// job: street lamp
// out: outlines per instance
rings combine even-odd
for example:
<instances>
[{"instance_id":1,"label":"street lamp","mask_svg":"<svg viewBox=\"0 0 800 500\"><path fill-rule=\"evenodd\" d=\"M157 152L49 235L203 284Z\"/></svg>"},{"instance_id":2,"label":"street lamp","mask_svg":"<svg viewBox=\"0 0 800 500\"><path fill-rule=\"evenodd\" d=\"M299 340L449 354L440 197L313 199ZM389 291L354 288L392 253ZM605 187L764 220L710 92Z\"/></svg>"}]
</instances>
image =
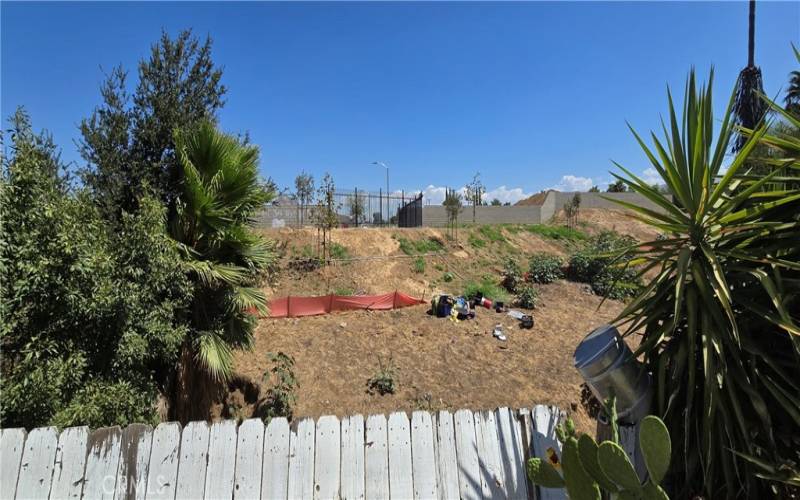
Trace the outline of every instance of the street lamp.
<instances>
[{"instance_id":1,"label":"street lamp","mask_svg":"<svg viewBox=\"0 0 800 500\"><path fill-rule=\"evenodd\" d=\"M386 220L388 223L389 215L389 167L383 162L379 161L375 161L371 164L381 166L385 168L386 176L386 203L387 209Z\"/></svg>"}]
</instances>

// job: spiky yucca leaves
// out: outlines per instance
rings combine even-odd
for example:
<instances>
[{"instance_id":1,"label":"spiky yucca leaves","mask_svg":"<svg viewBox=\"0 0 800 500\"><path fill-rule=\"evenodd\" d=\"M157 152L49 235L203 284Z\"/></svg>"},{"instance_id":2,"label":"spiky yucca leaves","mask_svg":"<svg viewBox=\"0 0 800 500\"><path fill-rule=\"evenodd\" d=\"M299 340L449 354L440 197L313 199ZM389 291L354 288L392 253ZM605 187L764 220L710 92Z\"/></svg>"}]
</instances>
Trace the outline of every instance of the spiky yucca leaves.
<instances>
[{"instance_id":1,"label":"spiky yucca leaves","mask_svg":"<svg viewBox=\"0 0 800 500\"><path fill-rule=\"evenodd\" d=\"M176 151L182 174L183 189L170 225L170 233L183 251L188 272L196 284L191 313L192 335L186 347L190 352L184 354L184 363L190 359L213 381L226 381L232 374L234 349L251 347L256 320L253 311L266 312L266 298L256 285L260 277L274 260L272 245L250 229L256 212L274 195L259 179L258 168L259 153L257 147L242 144L234 137L216 130L211 122L204 122L191 132L175 132ZM192 367L183 366L187 376L192 376Z\"/></svg>"},{"instance_id":2,"label":"spiky yucca leaves","mask_svg":"<svg viewBox=\"0 0 800 500\"><path fill-rule=\"evenodd\" d=\"M712 74L707 87L697 87L693 70L687 79L682 120L677 117L671 94L663 141L652 133L653 149L631 129L650 162L662 178L669 194L663 194L623 167L617 178L660 208L654 210L618 201L635 213L634 217L666 233L664 238L636 245L628 251L649 282L617 318L627 334L644 332L636 356L641 354L656 377L655 411L663 417L674 438L673 484L683 488L676 496L702 492L709 498L758 496L768 485L758 480L750 462L735 455L733 451L775 462L780 455L800 448L800 300L800 249L800 192L770 188L777 177L798 174L786 161L762 178L748 179L746 161L755 144L764 139L766 127L756 129L735 156L726 161L725 152L734 133L730 101L715 139L712 111Z\"/></svg>"}]
</instances>

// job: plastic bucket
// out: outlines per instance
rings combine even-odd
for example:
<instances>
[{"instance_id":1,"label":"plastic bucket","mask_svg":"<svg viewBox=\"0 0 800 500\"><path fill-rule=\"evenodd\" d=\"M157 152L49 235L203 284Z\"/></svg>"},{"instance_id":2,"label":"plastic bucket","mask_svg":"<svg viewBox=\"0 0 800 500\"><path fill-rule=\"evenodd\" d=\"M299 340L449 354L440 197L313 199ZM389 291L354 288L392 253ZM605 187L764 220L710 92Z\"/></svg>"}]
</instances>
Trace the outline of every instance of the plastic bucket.
<instances>
[{"instance_id":1,"label":"plastic bucket","mask_svg":"<svg viewBox=\"0 0 800 500\"><path fill-rule=\"evenodd\" d=\"M574 364L595 396L601 401L606 400L612 393L616 395L618 417L620 421L635 423L649 412L652 396L650 375L638 361L633 358L631 351L620 336L616 328L610 325L604 325L589 333L577 347L574 354Z\"/></svg>"}]
</instances>

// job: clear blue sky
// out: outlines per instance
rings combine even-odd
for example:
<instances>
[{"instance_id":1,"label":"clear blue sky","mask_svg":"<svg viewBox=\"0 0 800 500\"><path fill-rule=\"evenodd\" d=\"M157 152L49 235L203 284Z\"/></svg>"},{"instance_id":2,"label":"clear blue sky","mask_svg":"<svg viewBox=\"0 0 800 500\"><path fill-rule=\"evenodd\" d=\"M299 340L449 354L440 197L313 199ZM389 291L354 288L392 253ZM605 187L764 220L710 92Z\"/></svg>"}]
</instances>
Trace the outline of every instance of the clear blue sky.
<instances>
[{"instance_id":1,"label":"clear blue sky","mask_svg":"<svg viewBox=\"0 0 800 500\"><path fill-rule=\"evenodd\" d=\"M612 158L640 173L648 167L624 124L626 119L642 131L658 126L658 115L664 111L666 83L681 94L685 77L692 64L704 75L712 63L716 68L717 105L723 106L747 57L747 3L204 3L14 3L2 1L2 114L5 120L18 104L28 107L36 128L48 128L63 149L63 159L81 162L76 150L77 125L98 103L103 71L121 63L132 71L164 28L172 34L185 27L214 37L214 60L224 67L223 81L230 90L220 120L226 131L247 131L262 150L262 172L286 187L302 168L318 176L330 170L339 186L375 189L383 185L383 170L369 164L378 159L390 164L392 189L464 185L477 170L490 191L513 198L512 188L528 193L555 186L567 188L586 183L585 177L596 183L608 182ZM762 67L766 93L778 94L795 64L789 42L800 42L800 2L758 2L755 62Z\"/></svg>"}]
</instances>

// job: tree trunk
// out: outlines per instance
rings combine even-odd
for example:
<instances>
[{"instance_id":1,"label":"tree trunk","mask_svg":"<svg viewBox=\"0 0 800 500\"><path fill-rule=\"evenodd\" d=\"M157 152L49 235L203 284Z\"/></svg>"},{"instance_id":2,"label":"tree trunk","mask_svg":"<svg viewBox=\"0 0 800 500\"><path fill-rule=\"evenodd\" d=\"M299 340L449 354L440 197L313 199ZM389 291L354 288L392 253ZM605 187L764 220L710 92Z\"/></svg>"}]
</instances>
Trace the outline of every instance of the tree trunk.
<instances>
[{"instance_id":1,"label":"tree trunk","mask_svg":"<svg viewBox=\"0 0 800 500\"><path fill-rule=\"evenodd\" d=\"M207 374L196 362L193 351L189 343L185 342L182 347L178 365L177 373L174 383L170 412L170 419L178 421L183 425L191 421L211 421L211 408L218 398L222 386Z\"/></svg>"}]
</instances>

